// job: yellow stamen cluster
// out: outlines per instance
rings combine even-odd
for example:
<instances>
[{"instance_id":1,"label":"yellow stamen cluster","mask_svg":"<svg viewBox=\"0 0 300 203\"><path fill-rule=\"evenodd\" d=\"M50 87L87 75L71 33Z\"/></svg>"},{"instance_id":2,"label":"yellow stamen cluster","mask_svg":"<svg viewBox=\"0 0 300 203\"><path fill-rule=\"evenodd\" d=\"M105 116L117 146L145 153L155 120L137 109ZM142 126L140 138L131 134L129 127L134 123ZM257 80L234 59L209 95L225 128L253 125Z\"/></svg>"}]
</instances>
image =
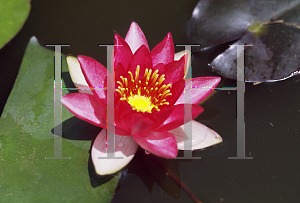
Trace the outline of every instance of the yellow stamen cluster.
<instances>
[{"instance_id":1,"label":"yellow stamen cluster","mask_svg":"<svg viewBox=\"0 0 300 203\"><path fill-rule=\"evenodd\" d=\"M116 90L121 96L120 100L125 100L132 106L133 110L140 112L147 112L151 113L152 109L154 108L159 112L159 106L165 105L169 105L169 101L168 103L165 98L171 95L170 90L171 84L162 84L165 79L165 75L163 73L159 78L158 70L155 70L152 74L152 69L146 69L143 77L138 81L140 70L140 66L138 65L135 72L135 78L129 70L128 72L129 76L127 77L120 76L122 81L116 81L120 85Z\"/></svg>"}]
</instances>

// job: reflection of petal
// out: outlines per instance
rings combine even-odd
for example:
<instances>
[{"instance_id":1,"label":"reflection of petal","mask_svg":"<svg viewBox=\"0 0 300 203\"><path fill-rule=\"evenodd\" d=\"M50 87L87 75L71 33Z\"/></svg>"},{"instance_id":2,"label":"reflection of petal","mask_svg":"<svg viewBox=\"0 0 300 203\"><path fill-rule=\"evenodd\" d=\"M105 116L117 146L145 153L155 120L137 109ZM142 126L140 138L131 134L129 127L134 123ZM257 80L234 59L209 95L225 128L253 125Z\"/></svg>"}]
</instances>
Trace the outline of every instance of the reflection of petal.
<instances>
[{"instance_id":1,"label":"reflection of petal","mask_svg":"<svg viewBox=\"0 0 300 203\"><path fill-rule=\"evenodd\" d=\"M191 146L187 146L184 145L184 141L188 139L192 139L192 145L192 150L201 149L214 145L218 144L222 142L222 139L220 135L206 126L198 122L193 120L192 123L192 138L187 137L188 135L184 133L184 125L170 131L175 137L177 142L177 146L179 150L184 150L185 148L190 148Z\"/></svg>"},{"instance_id":2,"label":"reflection of petal","mask_svg":"<svg viewBox=\"0 0 300 203\"><path fill-rule=\"evenodd\" d=\"M123 136L115 135L115 157L123 157L123 159L105 158L98 158L101 157L107 157L106 148L106 129L103 129L99 134L96 139L93 145L91 152L92 160L94 164L95 169L98 174L103 175L112 174L120 170L130 162L134 156L137 150L138 146L135 142L131 136ZM113 133L107 130L107 141L109 144L113 144Z\"/></svg>"},{"instance_id":3,"label":"reflection of petal","mask_svg":"<svg viewBox=\"0 0 300 203\"><path fill-rule=\"evenodd\" d=\"M175 61L180 60L181 57L185 55L185 75L186 75L188 71L191 67L191 54L189 50L183 50L183 51L175 53L174 58Z\"/></svg>"},{"instance_id":4,"label":"reflection of petal","mask_svg":"<svg viewBox=\"0 0 300 203\"><path fill-rule=\"evenodd\" d=\"M86 87L88 88L88 85L85 79L81 69L80 64L76 57L72 56L67 56L66 58L70 75L74 84L77 88L81 88L82 87L84 89L84 87ZM87 90L77 90L81 93L85 93L92 94L92 93L89 89L85 89Z\"/></svg>"},{"instance_id":5,"label":"reflection of petal","mask_svg":"<svg viewBox=\"0 0 300 203\"><path fill-rule=\"evenodd\" d=\"M177 155L178 149L177 151L176 141L174 137L171 133L167 132L150 132L148 136L134 135L133 136L134 140L143 148L151 153L160 157L167 158L175 158Z\"/></svg>"}]
</instances>

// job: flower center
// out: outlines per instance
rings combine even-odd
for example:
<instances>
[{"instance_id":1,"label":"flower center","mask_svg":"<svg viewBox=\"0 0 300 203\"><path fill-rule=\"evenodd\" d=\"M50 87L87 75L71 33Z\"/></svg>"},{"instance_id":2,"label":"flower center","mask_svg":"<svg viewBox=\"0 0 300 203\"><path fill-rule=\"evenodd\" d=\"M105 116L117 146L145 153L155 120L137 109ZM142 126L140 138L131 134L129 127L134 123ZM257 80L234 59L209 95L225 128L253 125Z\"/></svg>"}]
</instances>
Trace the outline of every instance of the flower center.
<instances>
[{"instance_id":1,"label":"flower center","mask_svg":"<svg viewBox=\"0 0 300 203\"><path fill-rule=\"evenodd\" d=\"M165 74L159 76L158 71L159 70L155 70L152 74L152 69L146 69L143 77L139 81L138 78L139 78L140 66L138 65L135 72L135 79L132 73L128 71L129 76L127 77L120 76L122 81L116 81L120 85L116 90L121 96L120 100L125 100L131 105L132 109L138 112L147 112L151 113L153 108L160 112L159 106L165 105L169 105L169 101L168 103L165 98L171 95L170 90L171 84L162 84L165 79Z\"/></svg>"}]
</instances>

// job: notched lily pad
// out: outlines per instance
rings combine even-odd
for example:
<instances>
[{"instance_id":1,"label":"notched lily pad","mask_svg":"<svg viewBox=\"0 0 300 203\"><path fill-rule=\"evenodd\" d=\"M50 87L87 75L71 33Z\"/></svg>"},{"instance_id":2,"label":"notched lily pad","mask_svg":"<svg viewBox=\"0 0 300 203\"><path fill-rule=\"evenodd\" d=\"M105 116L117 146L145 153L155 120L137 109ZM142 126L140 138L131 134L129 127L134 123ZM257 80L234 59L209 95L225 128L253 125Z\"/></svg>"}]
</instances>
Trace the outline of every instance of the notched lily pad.
<instances>
[{"instance_id":1,"label":"notched lily pad","mask_svg":"<svg viewBox=\"0 0 300 203\"><path fill-rule=\"evenodd\" d=\"M200 0L193 12L190 22L189 33L190 40L192 44L201 44L201 50L196 48L192 51L201 51L207 48L236 41L236 44L253 44L253 47L249 47L245 48L245 82L272 82L286 79L292 76L299 74L300 66L299 58L300 24L300 0L291 0L283 1L277 0L265 1L255 0L251 1L241 0L231 0L227 1L217 0ZM224 52L217 56L213 61L209 61L213 69L228 78L236 79L236 62L237 60L236 47L230 47ZM217 54L211 53L215 57Z\"/></svg>"}]
</instances>

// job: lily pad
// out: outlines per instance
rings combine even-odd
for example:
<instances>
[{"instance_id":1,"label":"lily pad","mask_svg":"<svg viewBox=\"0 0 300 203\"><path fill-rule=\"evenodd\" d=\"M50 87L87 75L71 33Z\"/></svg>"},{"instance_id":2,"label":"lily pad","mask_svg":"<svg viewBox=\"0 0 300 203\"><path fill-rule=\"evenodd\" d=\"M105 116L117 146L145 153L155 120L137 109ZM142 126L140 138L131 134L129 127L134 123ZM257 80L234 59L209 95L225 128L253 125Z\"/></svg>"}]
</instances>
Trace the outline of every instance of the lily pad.
<instances>
[{"instance_id":1,"label":"lily pad","mask_svg":"<svg viewBox=\"0 0 300 203\"><path fill-rule=\"evenodd\" d=\"M275 23L273 24L269 24L263 25L262 29L266 30L266 33L259 37L257 37L255 33L248 33L235 43L237 44L250 44L254 45L245 48L245 82L272 82L286 79L300 73L300 30L299 28L281 23ZM220 73L232 79L236 79L237 67L237 46L232 46L223 53L216 57L211 64L213 69Z\"/></svg>"},{"instance_id":2,"label":"lily pad","mask_svg":"<svg viewBox=\"0 0 300 203\"><path fill-rule=\"evenodd\" d=\"M245 82L272 82L286 79L300 73L300 59L299 50L300 28L299 24L300 20L300 0L294 0L282 1L278 0L264 1L255 0L251 1L241 0L231 0L227 1L213 0L201 0L194 9L192 17L190 21L189 36L192 44L201 44L201 50L195 48L194 51L201 51L208 48L217 46L225 43L232 44L233 41L237 44L253 44L253 47L249 47L245 48ZM228 48L226 51L220 54L211 62L212 70L232 79L236 79L236 63L237 59L236 48L232 47Z\"/></svg>"},{"instance_id":3,"label":"lily pad","mask_svg":"<svg viewBox=\"0 0 300 203\"><path fill-rule=\"evenodd\" d=\"M5 0L1 0L0 3L0 49L14 37L19 31L22 27L26 20L29 14L30 10L30 1L28 0L11 0L7 1Z\"/></svg>"},{"instance_id":4,"label":"lily pad","mask_svg":"<svg viewBox=\"0 0 300 203\"><path fill-rule=\"evenodd\" d=\"M63 157L72 157L65 159L46 159L45 157L54 157L54 137L58 135L53 135L54 121L54 91L53 87L54 57L54 52L40 46L35 38L33 37L27 47L17 79L4 109L0 122L0 189L1 201L6 202L110 202L118 181L118 176L114 175L110 176L97 176L92 165L89 152L92 141L100 130L100 129L82 122L77 119L65 108L62 109L62 129L63 133L62 144L62 153ZM67 67L64 54L62 57L62 72L67 71ZM63 90L63 95L69 91ZM83 130L89 135L84 135Z\"/></svg>"}]
</instances>

